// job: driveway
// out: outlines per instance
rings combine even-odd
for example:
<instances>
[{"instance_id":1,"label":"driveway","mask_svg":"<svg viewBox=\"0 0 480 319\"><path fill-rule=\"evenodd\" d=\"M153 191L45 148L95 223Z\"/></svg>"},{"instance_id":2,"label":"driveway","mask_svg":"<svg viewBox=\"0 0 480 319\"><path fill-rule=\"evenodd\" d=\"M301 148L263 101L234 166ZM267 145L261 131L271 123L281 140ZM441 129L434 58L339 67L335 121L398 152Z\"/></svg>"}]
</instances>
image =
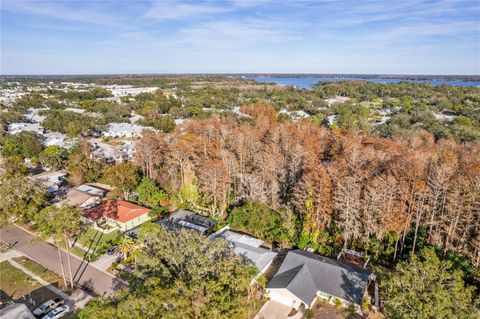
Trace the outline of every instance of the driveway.
<instances>
[{"instance_id":1,"label":"driveway","mask_svg":"<svg viewBox=\"0 0 480 319\"><path fill-rule=\"evenodd\" d=\"M104 254L97 260L91 263L92 266L100 270L101 270L105 271L111 267L113 262L115 262L118 258L118 256L114 255L112 255Z\"/></svg>"},{"instance_id":2,"label":"driveway","mask_svg":"<svg viewBox=\"0 0 480 319\"><path fill-rule=\"evenodd\" d=\"M36 261L45 267L61 275L61 269L58 255L58 251L56 247L46 242L15 226L0 229L0 240L14 245L13 248L21 252L30 258ZM90 265L88 261L80 259L73 254L71 255L72 273L74 278L74 282L86 290L101 295L109 295L124 286L123 282L112 275L97 269ZM62 251L63 262L67 279L69 278L67 254Z\"/></svg>"},{"instance_id":3,"label":"driveway","mask_svg":"<svg viewBox=\"0 0 480 319\"><path fill-rule=\"evenodd\" d=\"M268 300L263 306L259 312L255 317L254 319L284 319L288 318L290 319L293 317L287 317L291 310L291 307L288 306L277 302L272 300Z\"/></svg>"}]
</instances>

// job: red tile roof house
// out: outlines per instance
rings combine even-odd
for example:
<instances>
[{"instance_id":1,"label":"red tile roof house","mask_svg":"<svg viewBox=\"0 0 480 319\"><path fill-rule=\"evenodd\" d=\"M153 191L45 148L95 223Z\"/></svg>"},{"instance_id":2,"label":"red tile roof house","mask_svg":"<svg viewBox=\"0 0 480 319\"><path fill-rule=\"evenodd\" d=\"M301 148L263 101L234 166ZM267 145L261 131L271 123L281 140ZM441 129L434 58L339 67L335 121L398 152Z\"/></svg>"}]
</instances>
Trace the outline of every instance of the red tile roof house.
<instances>
[{"instance_id":1,"label":"red tile roof house","mask_svg":"<svg viewBox=\"0 0 480 319\"><path fill-rule=\"evenodd\" d=\"M84 211L83 218L86 223L94 223L94 228L105 233L118 229L125 232L151 219L149 215L150 209L145 208L123 200L107 200L98 205Z\"/></svg>"}]
</instances>

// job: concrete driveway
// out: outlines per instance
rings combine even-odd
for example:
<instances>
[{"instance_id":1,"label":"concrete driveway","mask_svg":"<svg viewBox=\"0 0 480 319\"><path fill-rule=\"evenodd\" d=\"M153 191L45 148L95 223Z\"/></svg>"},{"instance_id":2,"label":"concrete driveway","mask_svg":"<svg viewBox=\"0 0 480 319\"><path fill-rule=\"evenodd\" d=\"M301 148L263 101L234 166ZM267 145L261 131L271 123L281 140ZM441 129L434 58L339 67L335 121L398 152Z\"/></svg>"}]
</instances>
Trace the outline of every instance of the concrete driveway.
<instances>
[{"instance_id":1,"label":"concrete driveway","mask_svg":"<svg viewBox=\"0 0 480 319\"><path fill-rule=\"evenodd\" d=\"M98 260L97 260L91 263L90 265L100 270L105 271L111 267L112 263L116 261L118 258L118 256L114 255L103 254Z\"/></svg>"},{"instance_id":2,"label":"concrete driveway","mask_svg":"<svg viewBox=\"0 0 480 319\"><path fill-rule=\"evenodd\" d=\"M277 302L276 301L268 300L263 306L257 315L256 315L254 319L284 319L288 318L290 319L292 317L287 317L291 310L291 307L288 306Z\"/></svg>"}]
</instances>

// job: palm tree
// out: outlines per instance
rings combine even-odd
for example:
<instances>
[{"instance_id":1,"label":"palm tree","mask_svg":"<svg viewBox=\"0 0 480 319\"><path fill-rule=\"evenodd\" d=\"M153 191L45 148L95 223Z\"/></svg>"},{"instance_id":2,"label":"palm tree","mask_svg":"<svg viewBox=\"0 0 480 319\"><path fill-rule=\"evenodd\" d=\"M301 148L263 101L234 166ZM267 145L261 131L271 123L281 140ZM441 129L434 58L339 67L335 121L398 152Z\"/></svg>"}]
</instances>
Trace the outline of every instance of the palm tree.
<instances>
[{"instance_id":1,"label":"palm tree","mask_svg":"<svg viewBox=\"0 0 480 319\"><path fill-rule=\"evenodd\" d=\"M137 248L137 244L134 240L129 237L125 236L122 236L119 241L116 248L115 247L115 251L122 254L124 261L127 257L127 256Z\"/></svg>"},{"instance_id":2,"label":"palm tree","mask_svg":"<svg viewBox=\"0 0 480 319\"><path fill-rule=\"evenodd\" d=\"M64 281L65 287L67 287L64 268L63 265L63 260L60 248L60 244L63 242L66 248L71 289L74 290L74 284L71 266L71 256L69 239L79 232L81 228L80 212L78 208L67 206L49 206L41 211L37 216L36 220L38 229L40 231L41 237L45 238L52 237L57 245L62 274Z\"/></svg>"}]
</instances>

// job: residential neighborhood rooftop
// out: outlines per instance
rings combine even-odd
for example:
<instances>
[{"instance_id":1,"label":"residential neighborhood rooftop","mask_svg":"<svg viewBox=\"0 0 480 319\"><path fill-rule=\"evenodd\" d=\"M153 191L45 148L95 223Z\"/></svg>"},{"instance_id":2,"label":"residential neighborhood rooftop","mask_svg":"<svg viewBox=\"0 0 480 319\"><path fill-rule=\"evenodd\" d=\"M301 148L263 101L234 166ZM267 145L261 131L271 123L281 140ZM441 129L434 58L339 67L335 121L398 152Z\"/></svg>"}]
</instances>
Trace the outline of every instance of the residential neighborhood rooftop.
<instances>
[{"instance_id":1,"label":"residential neighborhood rooftop","mask_svg":"<svg viewBox=\"0 0 480 319\"><path fill-rule=\"evenodd\" d=\"M83 216L93 221L95 221L102 217L107 217L114 220L124 223L128 222L138 217L149 213L150 209L145 208L123 200L106 200L99 205L92 208L86 210Z\"/></svg>"},{"instance_id":2,"label":"residential neighborhood rooftop","mask_svg":"<svg viewBox=\"0 0 480 319\"><path fill-rule=\"evenodd\" d=\"M173 212L167 215L162 219L158 221L158 223L169 228L184 228L193 229L198 231L202 233L206 233L213 228L216 223L214 220L191 211L180 209L178 209Z\"/></svg>"},{"instance_id":3,"label":"residential neighborhood rooftop","mask_svg":"<svg viewBox=\"0 0 480 319\"><path fill-rule=\"evenodd\" d=\"M76 189L94 196L104 196L108 191L108 190L98 187L93 186L88 184L83 184L76 187L75 186Z\"/></svg>"},{"instance_id":4,"label":"residential neighborhood rooftop","mask_svg":"<svg viewBox=\"0 0 480 319\"><path fill-rule=\"evenodd\" d=\"M22 132L33 132L39 134L43 134L44 130L44 128L38 123L17 122L16 123L12 123L8 125L8 133L12 135L15 134Z\"/></svg>"},{"instance_id":5,"label":"residential neighborhood rooftop","mask_svg":"<svg viewBox=\"0 0 480 319\"><path fill-rule=\"evenodd\" d=\"M32 179L40 183L45 187L47 191L51 193L55 192L60 189L60 186L64 183L66 175L67 175L66 171L62 170L57 171L45 172L43 173L31 176Z\"/></svg>"},{"instance_id":6,"label":"residential neighborhood rooftop","mask_svg":"<svg viewBox=\"0 0 480 319\"><path fill-rule=\"evenodd\" d=\"M248 235L235 232L229 230L225 230L214 235L213 238L222 238L228 240L229 244L233 249L235 254L240 256L246 260L247 260L257 267L261 274L266 270L273 260L277 255L277 253L269 250L260 246L264 243L262 240L252 237Z\"/></svg>"},{"instance_id":7,"label":"residential neighborhood rooftop","mask_svg":"<svg viewBox=\"0 0 480 319\"><path fill-rule=\"evenodd\" d=\"M59 203L60 205L77 206L84 208L92 207L93 206L100 202L100 197L88 193L80 190L76 188L69 188L66 195Z\"/></svg>"},{"instance_id":8,"label":"residential neighborhood rooftop","mask_svg":"<svg viewBox=\"0 0 480 319\"><path fill-rule=\"evenodd\" d=\"M340 298L346 301L359 305L361 302L370 279L373 272L369 270L360 268L309 252L302 250L292 250L287 255L276 275L272 279L267 285L267 289L284 288L301 300L307 305L311 304L319 291L329 295Z\"/></svg>"}]
</instances>

